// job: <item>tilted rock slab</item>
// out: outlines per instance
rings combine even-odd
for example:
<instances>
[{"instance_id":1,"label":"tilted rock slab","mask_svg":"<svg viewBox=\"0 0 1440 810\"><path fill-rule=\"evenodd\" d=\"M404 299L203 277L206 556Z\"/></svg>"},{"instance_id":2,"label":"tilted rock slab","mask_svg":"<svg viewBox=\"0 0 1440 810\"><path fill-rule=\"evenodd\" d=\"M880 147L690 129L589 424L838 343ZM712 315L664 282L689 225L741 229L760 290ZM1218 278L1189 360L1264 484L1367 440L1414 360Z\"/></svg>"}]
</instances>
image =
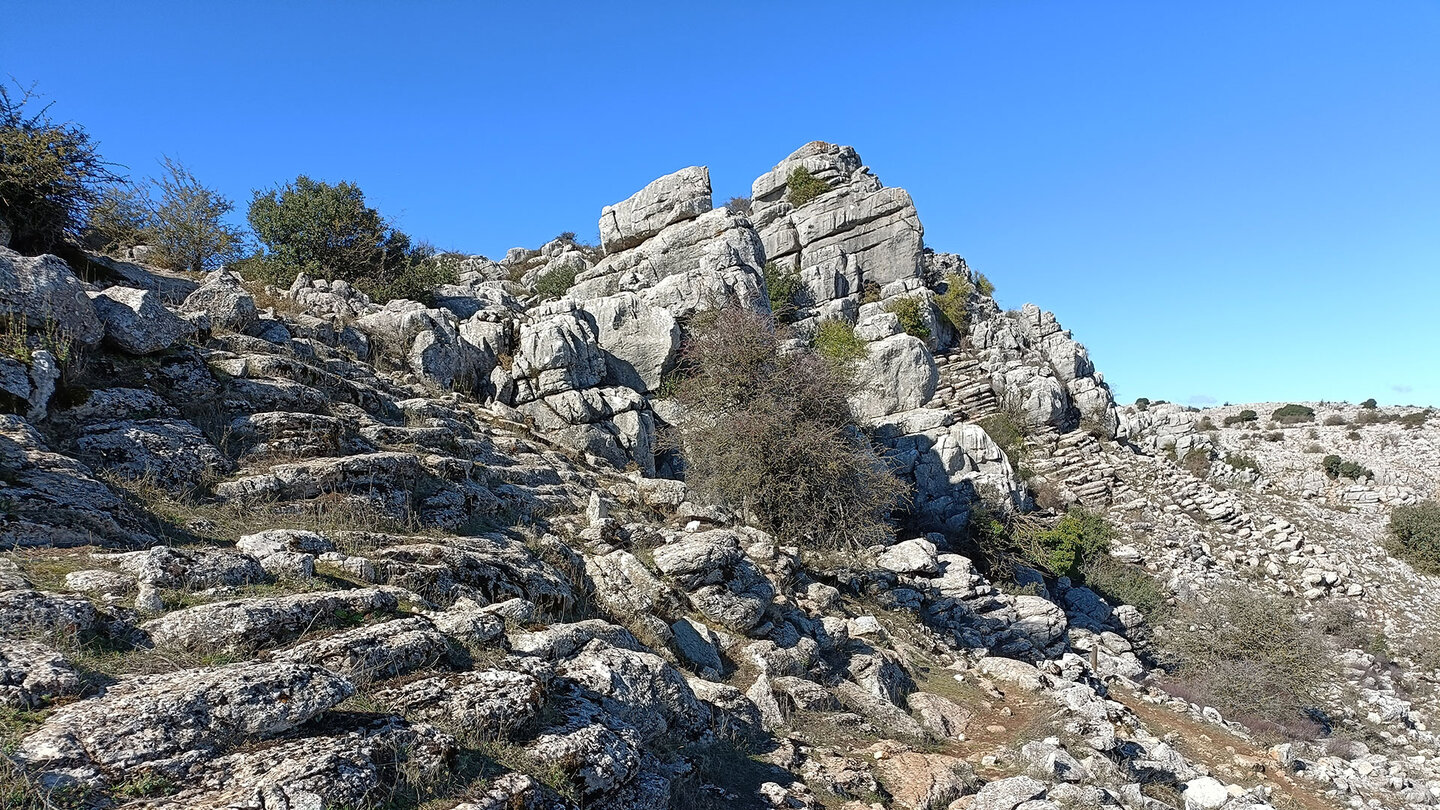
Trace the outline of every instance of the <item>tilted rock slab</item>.
<instances>
[{"instance_id":1,"label":"tilted rock slab","mask_svg":"<svg viewBox=\"0 0 1440 810\"><path fill-rule=\"evenodd\" d=\"M355 691L347 681L316 666L269 662L128 678L107 689L103 695L59 708L50 715L40 729L23 739L14 754L17 761L43 777L67 776L93 784L143 768L180 775L190 767L248 740L270 737L292 729L349 697Z\"/></svg>"},{"instance_id":2,"label":"tilted rock slab","mask_svg":"<svg viewBox=\"0 0 1440 810\"><path fill-rule=\"evenodd\" d=\"M141 626L156 646L196 651L241 652L283 643L299 636L312 628L335 621L342 613L351 618L377 611L385 612L397 610L398 602L393 593L378 589L357 589L348 591L305 593L283 597L267 597L226 601L202 605L175 611Z\"/></svg>"}]
</instances>

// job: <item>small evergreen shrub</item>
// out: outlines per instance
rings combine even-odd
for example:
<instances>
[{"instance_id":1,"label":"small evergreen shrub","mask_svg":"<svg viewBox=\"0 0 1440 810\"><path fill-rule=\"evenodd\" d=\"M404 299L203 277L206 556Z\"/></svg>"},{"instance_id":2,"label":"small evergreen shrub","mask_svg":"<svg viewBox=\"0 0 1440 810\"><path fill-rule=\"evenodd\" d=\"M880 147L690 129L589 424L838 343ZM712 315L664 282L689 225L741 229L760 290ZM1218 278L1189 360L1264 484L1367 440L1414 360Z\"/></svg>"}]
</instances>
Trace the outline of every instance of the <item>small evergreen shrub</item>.
<instances>
[{"instance_id":1,"label":"small evergreen shrub","mask_svg":"<svg viewBox=\"0 0 1440 810\"><path fill-rule=\"evenodd\" d=\"M1258 414L1253 410L1249 409L1245 409L1237 414L1225 417L1222 421L1225 427L1229 427L1236 424L1240 424L1258 421Z\"/></svg>"},{"instance_id":2,"label":"small evergreen shrub","mask_svg":"<svg viewBox=\"0 0 1440 810\"><path fill-rule=\"evenodd\" d=\"M1107 554L1100 554L1085 562L1081 568L1084 584L1113 604L1127 604L1136 607L1149 621L1153 622L1162 617L1166 604L1166 598L1160 582L1155 577L1139 566L1123 563Z\"/></svg>"},{"instance_id":3,"label":"small evergreen shrub","mask_svg":"<svg viewBox=\"0 0 1440 810\"><path fill-rule=\"evenodd\" d=\"M1186 452L1181 461L1181 466L1194 476L1202 480L1208 477L1212 464L1210 451L1200 448L1194 448Z\"/></svg>"},{"instance_id":4,"label":"small evergreen shrub","mask_svg":"<svg viewBox=\"0 0 1440 810\"><path fill-rule=\"evenodd\" d=\"M1375 475L1372 471L1358 463L1342 459L1339 455L1329 454L1322 459L1321 466L1327 476L1333 480L1342 477L1353 479L1369 478Z\"/></svg>"},{"instance_id":5,"label":"small evergreen shrub","mask_svg":"<svg viewBox=\"0 0 1440 810\"><path fill-rule=\"evenodd\" d=\"M1430 415L1428 411L1419 411L1399 417L1396 421L1403 427L1410 429L1417 429L1423 426Z\"/></svg>"},{"instance_id":6,"label":"small evergreen shrub","mask_svg":"<svg viewBox=\"0 0 1440 810\"><path fill-rule=\"evenodd\" d=\"M995 287L991 281L982 273L976 273L976 289L983 297L992 297L995 291Z\"/></svg>"},{"instance_id":7,"label":"small evergreen shrub","mask_svg":"<svg viewBox=\"0 0 1440 810\"><path fill-rule=\"evenodd\" d=\"M787 199L794 207L799 208L830 190L829 184L814 175L804 166L798 166L790 172L787 178Z\"/></svg>"},{"instance_id":8,"label":"small evergreen shrub","mask_svg":"<svg viewBox=\"0 0 1440 810\"><path fill-rule=\"evenodd\" d=\"M959 335L964 335L968 328L968 300L974 288L968 280L955 272L946 275L946 290L935 297L935 305L941 315Z\"/></svg>"},{"instance_id":9,"label":"small evergreen shrub","mask_svg":"<svg viewBox=\"0 0 1440 810\"><path fill-rule=\"evenodd\" d=\"M881 288L879 284L872 280L867 280L862 283L861 287L859 303L862 304L875 303L880 301Z\"/></svg>"},{"instance_id":10,"label":"small evergreen shrub","mask_svg":"<svg viewBox=\"0 0 1440 810\"><path fill-rule=\"evenodd\" d=\"M1360 406L1362 409L1369 410L1375 410L1378 406L1376 399L1370 398L1362 402Z\"/></svg>"},{"instance_id":11,"label":"small evergreen shrub","mask_svg":"<svg viewBox=\"0 0 1440 810\"><path fill-rule=\"evenodd\" d=\"M1272 414L1271 419L1276 422L1283 424L1293 424L1302 422L1313 421L1315 414L1315 410L1307 406L1292 404L1288 404L1276 409Z\"/></svg>"},{"instance_id":12,"label":"small evergreen shrub","mask_svg":"<svg viewBox=\"0 0 1440 810\"><path fill-rule=\"evenodd\" d=\"M1418 571L1430 574L1440 574L1440 502L1429 500L1413 505L1396 507L1391 514L1386 549L1391 555L1407 562Z\"/></svg>"},{"instance_id":13,"label":"small evergreen shrub","mask_svg":"<svg viewBox=\"0 0 1440 810\"><path fill-rule=\"evenodd\" d=\"M753 208L752 198L745 196L736 196L729 199L725 205L726 209L732 213L747 216L752 212Z\"/></svg>"},{"instance_id":14,"label":"small evergreen shrub","mask_svg":"<svg viewBox=\"0 0 1440 810\"><path fill-rule=\"evenodd\" d=\"M1229 466L1237 470L1252 470L1258 473L1261 471L1258 462L1252 457L1239 454L1227 453L1223 461Z\"/></svg>"},{"instance_id":15,"label":"small evergreen shrub","mask_svg":"<svg viewBox=\"0 0 1440 810\"><path fill-rule=\"evenodd\" d=\"M1207 414L1200 419L1196 425L1196 429L1202 432L1211 432L1217 429L1210 416Z\"/></svg>"},{"instance_id":16,"label":"small evergreen shrub","mask_svg":"<svg viewBox=\"0 0 1440 810\"><path fill-rule=\"evenodd\" d=\"M1138 411L1145 412L1143 411L1148 411L1151 405L1151 401L1145 397L1141 397L1136 399L1134 404Z\"/></svg>"},{"instance_id":17,"label":"small evergreen shrub","mask_svg":"<svg viewBox=\"0 0 1440 810\"><path fill-rule=\"evenodd\" d=\"M923 302L920 298L912 296L906 296L894 299L886 306L886 310L896 315L903 331L912 336L926 341L932 336L922 311Z\"/></svg>"},{"instance_id":18,"label":"small evergreen shrub","mask_svg":"<svg viewBox=\"0 0 1440 810\"><path fill-rule=\"evenodd\" d=\"M549 270L536 279L535 290L538 296L543 300L557 299L563 297L574 284L577 274L577 269L572 265L562 265Z\"/></svg>"},{"instance_id":19,"label":"small evergreen shrub","mask_svg":"<svg viewBox=\"0 0 1440 810\"><path fill-rule=\"evenodd\" d=\"M1074 506L1053 527L1045 530L1021 530L1019 539L1023 555L1029 562L1041 566L1057 576L1066 576L1078 579L1085 564L1107 551L1116 535L1114 530L1101 514Z\"/></svg>"},{"instance_id":20,"label":"small evergreen shrub","mask_svg":"<svg viewBox=\"0 0 1440 810\"><path fill-rule=\"evenodd\" d=\"M772 312L777 323L793 323L796 319L804 286L800 278L798 270L791 268L783 268L773 261L768 261L763 268L763 273L766 289Z\"/></svg>"},{"instance_id":21,"label":"small evergreen shrub","mask_svg":"<svg viewBox=\"0 0 1440 810\"><path fill-rule=\"evenodd\" d=\"M818 325L814 340L814 348L824 357L839 362L846 362L866 357L866 343L855 335L854 327L846 321L832 318L821 321Z\"/></svg>"},{"instance_id":22,"label":"small evergreen shrub","mask_svg":"<svg viewBox=\"0 0 1440 810\"><path fill-rule=\"evenodd\" d=\"M1348 424L1347 420L1342 416L1337 414L1332 414L1325 418L1322 423L1325 426L1343 426Z\"/></svg>"},{"instance_id":23,"label":"small evergreen shrub","mask_svg":"<svg viewBox=\"0 0 1440 810\"><path fill-rule=\"evenodd\" d=\"M1000 448L1013 463L1018 465L1025 455L1025 440L1028 434L1022 420L1006 412L1002 411L983 418L976 423Z\"/></svg>"}]
</instances>

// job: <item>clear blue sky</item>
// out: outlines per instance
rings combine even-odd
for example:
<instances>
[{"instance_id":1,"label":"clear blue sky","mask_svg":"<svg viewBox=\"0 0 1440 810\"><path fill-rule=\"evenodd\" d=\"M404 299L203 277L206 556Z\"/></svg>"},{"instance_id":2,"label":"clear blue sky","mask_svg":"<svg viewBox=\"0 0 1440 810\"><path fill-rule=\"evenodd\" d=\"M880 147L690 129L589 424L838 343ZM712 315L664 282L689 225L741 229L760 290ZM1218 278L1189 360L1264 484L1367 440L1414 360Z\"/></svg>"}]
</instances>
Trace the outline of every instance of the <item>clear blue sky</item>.
<instances>
[{"instance_id":1,"label":"clear blue sky","mask_svg":"<svg viewBox=\"0 0 1440 810\"><path fill-rule=\"evenodd\" d=\"M677 3L75 2L14 0L0 28L0 73L38 84L59 114L88 126L109 158L144 176L168 153L244 205L253 189L305 174L360 183L371 202L412 234L446 248L497 256L513 245L535 246L564 230L594 235L600 206L624 198L654 177L694 163L710 166L717 202L748 191L750 181L807 140L853 144L884 182L912 192L933 249L961 253L995 282L1003 306L1040 303L1083 340L1122 401L1142 395L1191 402L1336 399L1440 404L1440 4L1432 0L1369 2L1214 2Z\"/></svg>"}]
</instances>

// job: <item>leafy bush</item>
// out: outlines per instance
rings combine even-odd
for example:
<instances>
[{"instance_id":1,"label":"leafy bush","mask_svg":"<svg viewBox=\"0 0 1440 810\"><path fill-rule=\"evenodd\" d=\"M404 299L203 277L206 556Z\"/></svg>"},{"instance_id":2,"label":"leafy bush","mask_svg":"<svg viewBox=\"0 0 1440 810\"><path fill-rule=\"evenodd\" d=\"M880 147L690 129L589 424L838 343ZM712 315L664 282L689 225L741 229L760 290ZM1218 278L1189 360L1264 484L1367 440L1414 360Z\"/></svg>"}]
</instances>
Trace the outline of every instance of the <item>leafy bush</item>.
<instances>
[{"instance_id":1,"label":"leafy bush","mask_svg":"<svg viewBox=\"0 0 1440 810\"><path fill-rule=\"evenodd\" d=\"M1078 578L1086 562L1092 560L1107 551L1115 536L1115 531L1101 514L1074 506L1052 528L1041 530L1021 528L1018 539L1022 554L1027 561L1044 568L1055 575Z\"/></svg>"},{"instance_id":2,"label":"leafy bush","mask_svg":"<svg viewBox=\"0 0 1440 810\"><path fill-rule=\"evenodd\" d=\"M1211 455L1209 450L1200 448L1193 448L1185 453L1180 463L1182 467L1195 477L1203 480L1208 477L1211 469Z\"/></svg>"},{"instance_id":3,"label":"leafy bush","mask_svg":"<svg viewBox=\"0 0 1440 810\"><path fill-rule=\"evenodd\" d=\"M1207 414L1200 419L1196 424L1196 430L1203 432L1209 432L1214 431L1217 429L1213 422L1211 416Z\"/></svg>"},{"instance_id":4,"label":"leafy bush","mask_svg":"<svg viewBox=\"0 0 1440 810\"><path fill-rule=\"evenodd\" d=\"M1252 470L1258 473L1261 471L1258 462L1252 457L1239 454L1227 453L1224 458L1224 462L1229 466L1237 470Z\"/></svg>"},{"instance_id":5,"label":"leafy bush","mask_svg":"<svg viewBox=\"0 0 1440 810\"><path fill-rule=\"evenodd\" d=\"M773 261L768 261L762 269L772 313L777 323L793 323L796 319L804 286L800 278L798 270L793 268L783 268Z\"/></svg>"},{"instance_id":6,"label":"leafy bush","mask_svg":"<svg viewBox=\"0 0 1440 810\"><path fill-rule=\"evenodd\" d=\"M1270 417L1274 421L1283 424L1291 424L1314 420L1315 412L1311 407L1294 404L1288 404L1276 409Z\"/></svg>"},{"instance_id":7,"label":"leafy bush","mask_svg":"<svg viewBox=\"0 0 1440 810\"><path fill-rule=\"evenodd\" d=\"M1084 584L1114 604L1128 604L1137 608L1152 622L1162 617L1166 605L1166 596L1160 582L1152 575L1141 567L1120 562L1107 554L1099 554L1086 561L1081 568Z\"/></svg>"},{"instance_id":8,"label":"leafy bush","mask_svg":"<svg viewBox=\"0 0 1440 810\"><path fill-rule=\"evenodd\" d=\"M797 208L801 207L821 195L830 190L829 184L814 175L804 166L797 166L787 177L787 200Z\"/></svg>"},{"instance_id":9,"label":"leafy bush","mask_svg":"<svg viewBox=\"0 0 1440 810\"><path fill-rule=\"evenodd\" d=\"M1271 442L1282 442L1286 435L1281 431L1275 430L1267 432L1263 435L1263 440Z\"/></svg>"},{"instance_id":10,"label":"leafy bush","mask_svg":"<svg viewBox=\"0 0 1440 810\"><path fill-rule=\"evenodd\" d=\"M912 336L927 341L932 335L922 312L922 299L913 296L897 297L886 305L886 310L896 315L903 331Z\"/></svg>"},{"instance_id":11,"label":"leafy bush","mask_svg":"<svg viewBox=\"0 0 1440 810\"><path fill-rule=\"evenodd\" d=\"M1377 408L1378 404L1375 398L1370 398L1362 402L1360 406L1362 409L1373 410Z\"/></svg>"},{"instance_id":12,"label":"leafy bush","mask_svg":"<svg viewBox=\"0 0 1440 810\"><path fill-rule=\"evenodd\" d=\"M557 299L563 297L574 284L578 272L576 267L567 263L550 269L537 278L535 284L535 290L538 296L543 300Z\"/></svg>"},{"instance_id":13,"label":"leafy bush","mask_svg":"<svg viewBox=\"0 0 1440 810\"><path fill-rule=\"evenodd\" d=\"M1373 472L1359 463L1342 459L1339 455L1329 454L1322 459L1321 466L1327 476L1332 479L1343 477L1354 479L1373 477Z\"/></svg>"},{"instance_id":14,"label":"leafy bush","mask_svg":"<svg viewBox=\"0 0 1440 810\"><path fill-rule=\"evenodd\" d=\"M102 159L88 133L79 124L54 122L49 115L49 104L37 107L38 98L32 90L0 84L0 218L11 227L11 248L28 255L54 251L72 238L78 238L107 185L121 180Z\"/></svg>"},{"instance_id":15,"label":"leafy bush","mask_svg":"<svg viewBox=\"0 0 1440 810\"><path fill-rule=\"evenodd\" d=\"M1391 514L1386 550L1392 555L1407 562L1418 571L1431 574L1440 574L1440 502L1429 500L1413 505L1396 507Z\"/></svg>"},{"instance_id":16,"label":"leafy bush","mask_svg":"<svg viewBox=\"0 0 1440 810\"><path fill-rule=\"evenodd\" d=\"M679 427L687 482L703 495L747 513L758 526L786 540L814 546L843 546L879 542L892 534L886 513L905 498L908 490L886 467L855 427L848 400L854 389L848 375L838 365L809 350L779 354L777 339L769 320L753 312L725 309L692 322L690 336L682 350L682 362L690 372L678 383L676 399L685 416Z\"/></svg>"},{"instance_id":17,"label":"leafy bush","mask_svg":"<svg viewBox=\"0 0 1440 810\"><path fill-rule=\"evenodd\" d=\"M1418 411L1399 417L1396 421L1402 426L1408 429L1416 429L1422 427L1425 423L1430 415L1428 411Z\"/></svg>"},{"instance_id":18,"label":"leafy bush","mask_svg":"<svg viewBox=\"0 0 1440 810\"><path fill-rule=\"evenodd\" d=\"M217 191L203 186L187 168L172 158L163 157L163 174L152 182L160 197L151 208L146 231L152 243L159 251L162 265L176 269L187 269L193 272L212 270L239 257L245 237L240 230L223 222L222 217L234 210L234 204Z\"/></svg>"},{"instance_id":19,"label":"leafy bush","mask_svg":"<svg viewBox=\"0 0 1440 810\"><path fill-rule=\"evenodd\" d=\"M418 301L429 305L433 305L433 291L437 286L459 283L460 257L455 254L427 255L428 249L422 248L414 254L409 263L398 272L378 279L366 279L361 281L363 291L373 299L379 301L402 299ZM570 278L572 284L574 275L572 271Z\"/></svg>"},{"instance_id":20,"label":"leafy bush","mask_svg":"<svg viewBox=\"0 0 1440 810\"><path fill-rule=\"evenodd\" d=\"M881 288L879 284L872 280L865 280L861 285L859 304L877 303L880 299L881 293Z\"/></svg>"},{"instance_id":21,"label":"leafy bush","mask_svg":"<svg viewBox=\"0 0 1440 810\"><path fill-rule=\"evenodd\" d=\"M974 289L969 280L956 273L948 273L945 279L946 291L935 297L935 305L941 315L959 335L963 336L968 328L968 300Z\"/></svg>"},{"instance_id":22,"label":"leafy bush","mask_svg":"<svg viewBox=\"0 0 1440 810\"><path fill-rule=\"evenodd\" d=\"M1224 426L1228 427L1235 424L1247 423L1258 421L1258 414L1253 410L1249 409L1245 409L1235 415L1225 417L1222 421Z\"/></svg>"},{"instance_id":23,"label":"leafy bush","mask_svg":"<svg viewBox=\"0 0 1440 810\"><path fill-rule=\"evenodd\" d=\"M1014 464L1019 464L1026 454L1025 441L1028 434L1024 421L1009 413L1002 411L980 419L977 423Z\"/></svg>"},{"instance_id":24,"label":"leafy bush","mask_svg":"<svg viewBox=\"0 0 1440 810\"><path fill-rule=\"evenodd\" d=\"M116 183L104 189L92 210L85 231L83 243L92 250L109 252L145 243L149 238L149 230L152 213L150 200L143 187L128 183Z\"/></svg>"},{"instance_id":25,"label":"leafy bush","mask_svg":"<svg viewBox=\"0 0 1440 810\"><path fill-rule=\"evenodd\" d=\"M1347 420L1342 416L1338 414L1333 414L1326 417L1321 423L1325 426L1343 426L1348 424Z\"/></svg>"},{"instance_id":26,"label":"leafy bush","mask_svg":"<svg viewBox=\"0 0 1440 810\"><path fill-rule=\"evenodd\" d=\"M1138 410L1143 412L1148 410L1152 402L1147 397L1140 397L1135 400L1135 406Z\"/></svg>"},{"instance_id":27,"label":"leafy bush","mask_svg":"<svg viewBox=\"0 0 1440 810\"><path fill-rule=\"evenodd\" d=\"M814 340L815 349L823 356L839 362L846 362L866 357L866 343L855 335L854 327L845 321L831 318L821 321L818 325Z\"/></svg>"},{"instance_id":28,"label":"leafy bush","mask_svg":"<svg viewBox=\"0 0 1440 810\"><path fill-rule=\"evenodd\" d=\"M409 236L390 226L376 210L366 205L363 193L356 185L346 182L330 184L301 175L294 181L268 191L255 191L246 218L266 249L265 263L280 266L279 279L302 272L327 278L348 280L369 294L370 289L383 289L393 278L430 256L412 246Z\"/></svg>"},{"instance_id":29,"label":"leafy bush","mask_svg":"<svg viewBox=\"0 0 1440 810\"><path fill-rule=\"evenodd\" d=\"M1242 721L1253 718L1273 727L1292 728L1305 725L1306 710L1314 707L1324 676L1325 646L1318 632L1300 625L1287 602L1240 585L1230 585L1214 592L1207 603L1187 605L1175 626L1196 628L1172 638L1167 646L1175 659L1175 678L1202 702Z\"/></svg>"},{"instance_id":30,"label":"leafy bush","mask_svg":"<svg viewBox=\"0 0 1440 810\"><path fill-rule=\"evenodd\" d=\"M992 297L995 291L995 287L991 281L982 273L976 273L976 289L983 297Z\"/></svg>"}]
</instances>

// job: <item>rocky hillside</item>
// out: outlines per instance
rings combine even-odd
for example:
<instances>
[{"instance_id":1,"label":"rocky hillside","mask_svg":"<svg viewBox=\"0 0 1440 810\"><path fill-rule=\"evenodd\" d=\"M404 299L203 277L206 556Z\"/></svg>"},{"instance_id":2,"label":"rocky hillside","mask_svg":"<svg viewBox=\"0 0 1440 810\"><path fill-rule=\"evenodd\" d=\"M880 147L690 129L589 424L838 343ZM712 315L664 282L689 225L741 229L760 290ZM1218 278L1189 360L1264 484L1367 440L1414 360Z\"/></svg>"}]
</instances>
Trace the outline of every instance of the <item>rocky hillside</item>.
<instances>
[{"instance_id":1,"label":"rocky hillside","mask_svg":"<svg viewBox=\"0 0 1440 810\"><path fill-rule=\"evenodd\" d=\"M1440 422L1425 411L1310 403L1311 417L1267 424L1280 403L1195 411L1168 404L1118 406L1083 346L1039 307L1003 312L960 256L931 251L907 192L883 186L852 148L814 141L755 179L750 201L715 209L706 168L685 168L600 211L598 247L565 236L537 248L459 258L459 283L435 287L430 302L374 302L349 283L301 275L285 290L224 270L197 277L95 255L82 267L0 248L0 303L10 313L0 365L0 639L4 807L247 808L889 808L998 810L1427 807L1440 802L1434 696L1440 604L1431 580L1383 550L1387 513L1440 490ZM913 492L887 545L834 549L773 537L691 489L665 432L683 418L672 388L695 316L724 306L780 316L787 350L801 350L837 320L860 342L851 407L867 441ZM1172 683L1168 646L1210 631L1185 612L1235 583L1282 601L1334 662L1309 702L1315 728L1277 730L1225 714ZM986 545L985 525L1052 526L1075 507L1105 516L1116 533L1104 558L1153 591L1146 603ZM1321 462L1332 453L1355 465L1332 479Z\"/></svg>"}]
</instances>

